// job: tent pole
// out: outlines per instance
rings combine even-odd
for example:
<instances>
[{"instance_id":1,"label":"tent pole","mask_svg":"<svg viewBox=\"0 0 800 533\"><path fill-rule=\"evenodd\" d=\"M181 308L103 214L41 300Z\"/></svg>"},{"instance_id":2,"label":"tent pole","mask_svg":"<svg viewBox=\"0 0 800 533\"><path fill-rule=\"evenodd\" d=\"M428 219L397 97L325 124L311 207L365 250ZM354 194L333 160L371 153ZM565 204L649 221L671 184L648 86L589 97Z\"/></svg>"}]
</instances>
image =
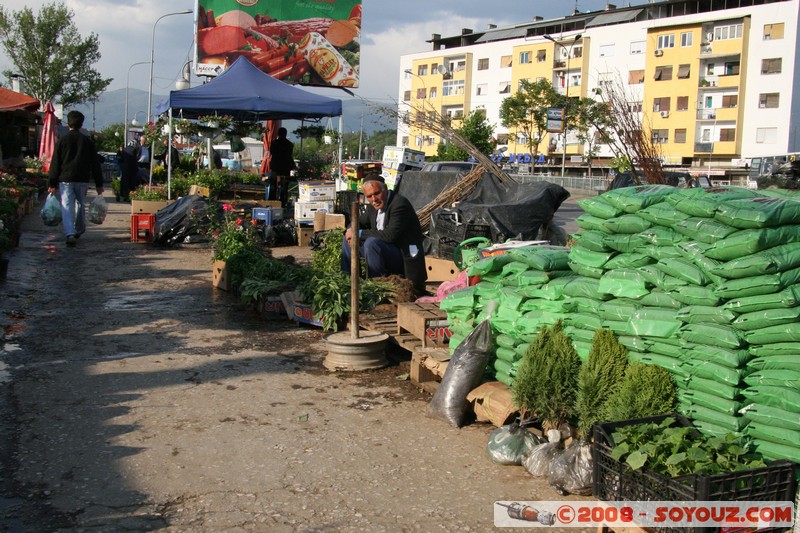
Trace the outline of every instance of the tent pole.
<instances>
[{"instance_id":1,"label":"tent pole","mask_svg":"<svg viewBox=\"0 0 800 533\"><path fill-rule=\"evenodd\" d=\"M172 106L168 110L168 123L167 150L165 159L167 162L168 190L168 200L171 200L171 185L172 163L172 139L173 121Z\"/></svg>"},{"instance_id":2,"label":"tent pole","mask_svg":"<svg viewBox=\"0 0 800 533\"><path fill-rule=\"evenodd\" d=\"M338 132L339 136L338 157L338 165L337 170L338 178L337 178L340 183L343 181L343 117L341 114L339 117ZM344 187L340 190L346 190L346 187Z\"/></svg>"}]
</instances>

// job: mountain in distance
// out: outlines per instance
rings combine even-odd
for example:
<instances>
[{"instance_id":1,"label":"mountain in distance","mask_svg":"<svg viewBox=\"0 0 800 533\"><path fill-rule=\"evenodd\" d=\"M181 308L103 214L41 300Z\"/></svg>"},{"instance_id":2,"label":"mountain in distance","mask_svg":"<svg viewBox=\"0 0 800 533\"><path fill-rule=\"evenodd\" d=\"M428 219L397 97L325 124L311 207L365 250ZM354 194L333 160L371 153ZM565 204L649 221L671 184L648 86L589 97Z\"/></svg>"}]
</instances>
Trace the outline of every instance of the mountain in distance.
<instances>
[{"instance_id":1,"label":"mountain in distance","mask_svg":"<svg viewBox=\"0 0 800 533\"><path fill-rule=\"evenodd\" d=\"M363 134L368 137L377 131L386 130L396 130L396 124L392 119L385 116L374 106L369 104L358 98L342 99L343 107L343 132L361 132L363 115ZM111 91L104 92L94 104L81 105L73 107L85 115L85 127L95 131L99 131L113 124L119 124L124 121L126 89L118 89ZM146 91L130 88L128 92L128 123L134 119L141 123L145 121L148 95ZM309 121L305 122L306 125L317 124L339 131L339 117L330 117L330 123L328 118L324 118L318 123ZM301 125L301 121L287 120L283 124L290 133ZM152 101L153 107L167 96L153 94Z\"/></svg>"}]
</instances>

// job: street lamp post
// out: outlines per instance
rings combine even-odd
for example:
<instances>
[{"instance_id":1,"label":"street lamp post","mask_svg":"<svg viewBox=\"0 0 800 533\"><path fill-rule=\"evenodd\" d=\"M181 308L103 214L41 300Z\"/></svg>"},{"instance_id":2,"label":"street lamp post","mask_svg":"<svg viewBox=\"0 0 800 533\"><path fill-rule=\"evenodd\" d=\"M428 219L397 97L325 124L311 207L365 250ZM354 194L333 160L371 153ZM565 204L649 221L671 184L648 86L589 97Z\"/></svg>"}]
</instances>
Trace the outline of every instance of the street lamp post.
<instances>
[{"instance_id":1,"label":"street lamp post","mask_svg":"<svg viewBox=\"0 0 800 533\"><path fill-rule=\"evenodd\" d=\"M160 16L153 24L152 35L149 78L148 101L148 105L147 110L148 120L150 120L152 107L152 92L153 76L154 58L155 36L156 27L159 21L164 18L169 16L187 14L193 13L193 11L189 9L181 11L170 13Z\"/></svg>"},{"instance_id":2,"label":"street lamp post","mask_svg":"<svg viewBox=\"0 0 800 533\"><path fill-rule=\"evenodd\" d=\"M147 61L143 61L132 64L129 68L126 79L125 105L124 108L124 116L123 125L124 123L123 147L127 145L128 139L128 106L129 80L131 69L135 66L145 64L147 63Z\"/></svg>"},{"instance_id":3,"label":"street lamp post","mask_svg":"<svg viewBox=\"0 0 800 533\"><path fill-rule=\"evenodd\" d=\"M426 94L426 99L428 95L427 85L426 87L425 80L420 75L413 72L412 69L405 69L404 72L405 73L412 76L419 78L422 84ZM410 116L409 118L409 124L413 120ZM423 106L423 115L424 113L424 108L425 104L423 103L422 108ZM416 127L421 130L420 125Z\"/></svg>"},{"instance_id":4,"label":"street lamp post","mask_svg":"<svg viewBox=\"0 0 800 533\"><path fill-rule=\"evenodd\" d=\"M576 34L568 47L561 43L549 35L543 35L543 38L552 42L566 51L566 63L565 82L566 86L565 95L566 99L563 117L563 128L564 132L561 169L563 178L565 175L565 165L567 153L567 107L569 104L569 76L571 53L573 47L581 38L581 34Z\"/></svg>"}]
</instances>

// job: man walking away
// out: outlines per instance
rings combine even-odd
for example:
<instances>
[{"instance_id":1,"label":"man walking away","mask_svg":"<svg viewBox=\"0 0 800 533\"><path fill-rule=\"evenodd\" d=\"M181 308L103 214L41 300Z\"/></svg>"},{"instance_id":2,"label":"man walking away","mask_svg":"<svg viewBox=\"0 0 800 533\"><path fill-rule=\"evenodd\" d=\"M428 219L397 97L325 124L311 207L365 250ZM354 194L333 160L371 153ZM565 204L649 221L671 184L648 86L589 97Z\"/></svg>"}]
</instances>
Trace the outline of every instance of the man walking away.
<instances>
[{"instance_id":1,"label":"man walking away","mask_svg":"<svg viewBox=\"0 0 800 533\"><path fill-rule=\"evenodd\" d=\"M94 179L97 195L103 195L103 178L98 156L94 144L90 138L80 132L84 119L84 114L73 110L68 113L67 118L69 132L57 142L54 152L49 173L49 192L60 195L62 211L62 223L67 246L75 246L77 240L86 228L85 201L90 179Z\"/></svg>"},{"instance_id":2,"label":"man walking away","mask_svg":"<svg viewBox=\"0 0 800 533\"><path fill-rule=\"evenodd\" d=\"M269 181L269 200L280 200L283 207L288 207L288 194L289 182L291 171L296 169L296 165L293 157L293 143L287 139L287 129L282 127L278 129L277 139L270 144L270 169L271 173Z\"/></svg>"}]
</instances>

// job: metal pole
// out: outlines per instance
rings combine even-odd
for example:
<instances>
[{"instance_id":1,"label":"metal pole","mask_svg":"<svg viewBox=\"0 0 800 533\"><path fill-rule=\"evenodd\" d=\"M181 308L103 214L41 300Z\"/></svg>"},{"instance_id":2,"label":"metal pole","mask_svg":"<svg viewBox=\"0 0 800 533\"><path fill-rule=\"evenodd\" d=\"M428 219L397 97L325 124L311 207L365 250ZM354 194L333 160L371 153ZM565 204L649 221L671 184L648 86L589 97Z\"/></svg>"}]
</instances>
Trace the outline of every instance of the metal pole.
<instances>
[{"instance_id":1,"label":"metal pole","mask_svg":"<svg viewBox=\"0 0 800 533\"><path fill-rule=\"evenodd\" d=\"M359 339L359 302L360 270L358 224L359 206L357 201L351 204L351 255L351 304L350 321L351 339Z\"/></svg>"},{"instance_id":2,"label":"metal pole","mask_svg":"<svg viewBox=\"0 0 800 533\"><path fill-rule=\"evenodd\" d=\"M131 69L135 66L148 63L147 61L143 61L132 64L129 68L126 79L125 105L124 108L124 122L123 120L124 128L123 147L127 146L128 138L128 104L129 82L129 78Z\"/></svg>"},{"instance_id":3,"label":"metal pole","mask_svg":"<svg viewBox=\"0 0 800 533\"><path fill-rule=\"evenodd\" d=\"M182 11L170 13L163 15L156 20L153 26L152 33L151 47L150 62L149 79L148 98L147 119L149 122L151 118L152 102L152 90L153 76L154 56L155 36L156 26L160 20L166 17L174 15L189 14L193 13L193 11L188 9Z\"/></svg>"}]
</instances>

